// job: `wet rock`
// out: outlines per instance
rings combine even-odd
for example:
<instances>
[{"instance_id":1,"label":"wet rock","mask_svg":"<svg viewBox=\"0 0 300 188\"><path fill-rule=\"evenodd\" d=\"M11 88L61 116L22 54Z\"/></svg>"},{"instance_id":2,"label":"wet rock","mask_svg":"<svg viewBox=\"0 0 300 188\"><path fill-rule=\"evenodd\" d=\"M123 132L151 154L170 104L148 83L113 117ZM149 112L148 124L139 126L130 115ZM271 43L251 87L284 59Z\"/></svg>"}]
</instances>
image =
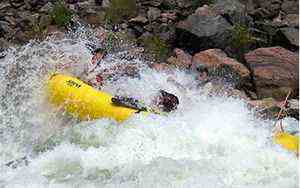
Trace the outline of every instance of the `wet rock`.
<instances>
[{"instance_id":1,"label":"wet rock","mask_svg":"<svg viewBox=\"0 0 300 188\"><path fill-rule=\"evenodd\" d=\"M186 69L190 68L190 67L192 63L192 56L181 49L177 48L175 50L174 48L175 57L173 57L173 56L167 59L167 63L171 65L173 65L179 68L183 68Z\"/></svg>"},{"instance_id":2,"label":"wet rock","mask_svg":"<svg viewBox=\"0 0 300 188\"><path fill-rule=\"evenodd\" d=\"M163 1L164 0L142 0L140 1L143 6L152 6L157 7L161 5Z\"/></svg>"},{"instance_id":3,"label":"wet rock","mask_svg":"<svg viewBox=\"0 0 300 188\"><path fill-rule=\"evenodd\" d=\"M10 24L9 23L4 21L0 21L0 37L9 38L13 35L14 31L14 29L10 27Z\"/></svg>"},{"instance_id":4,"label":"wet rock","mask_svg":"<svg viewBox=\"0 0 300 188\"><path fill-rule=\"evenodd\" d=\"M229 32L232 27L222 16L218 14L208 6L204 6L197 9L194 14L190 15L186 20L182 21L177 24L177 33L176 31L177 39L177 43L179 47L188 48L193 52L195 52L211 48L217 48L225 49L229 44L230 32Z\"/></svg>"},{"instance_id":5,"label":"wet rock","mask_svg":"<svg viewBox=\"0 0 300 188\"><path fill-rule=\"evenodd\" d=\"M299 75L299 59L296 54L281 47L272 47L268 48L260 48L250 52L245 55L245 60L249 65L253 73L253 78L258 96L260 98L272 97L276 99L284 99L289 91L290 90L292 91L294 96L297 95L299 86L298 87Z\"/></svg>"},{"instance_id":6,"label":"wet rock","mask_svg":"<svg viewBox=\"0 0 300 188\"><path fill-rule=\"evenodd\" d=\"M111 0L103 0L102 3L102 7L107 8L110 6L111 2Z\"/></svg>"},{"instance_id":7,"label":"wet rock","mask_svg":"<svg viewBox=\"0 0 300 188\"><path fill-rule=\"evenodd\" d=\"M75 4L79 2L79 0L66 0L65 2L69 4Z\"/></svg>"},{"instance_id":8,"label":"wet rock","mask_svg":"<svg viewBox=\"0 0 300 188\"><path fill-rule=\"evenodd\" d=\"M143 27L138 25L133 25L135 26L131 26L131 28L133 32L137 38L141 36L142 36L145 31Z\"/></svg>"},{"instance_id":9,"label":"wet rock","mask_svg":"<svg viewBox=\"0 0 300 188\"><path fill-rule=\"evenodd\" d=\"M154 21L160 17L161 11L160 9L154 7L150 7L148 11L147 10L147 15L150 22L153 21Z\"/></svg>"},{"instance_id":10,"label":"wet rock","mask_svg":"<svg viewBox=\"0 0 300 188\"><path fill-rule=\"evenodd\" d=\"M2 2L4 3L0 3L0 10L6 9L10 7L10 4L7 2Z\"/></svg>"},{"instance_id":11,"label":"wet rock","mask_svg":"<svg viewBox=\"0 0 300 188\"><path fill-rule=\"evenodd\" d=\"M231 23L233 24L235 23L244 24L248 22L246 15L246 6L243 4L238 0L216 0L212 6L213 10L217 12L217 14L222 15Z\"/></svg>"},{"instance_id":12,"label":"wet rock","mask_svg":"<svg viewBox=\"0 0 300 188\"><path fill-rule=\"evenodd\" d=\"M95 26L101 25L105 23L105 11L102 7L96 6L94 1L83 1L85 2L80 2L77 4L77 8L75 8L78 13L79 17L87 23L93 25L97 25Z\"/></svg>"},{"instance_id":13,"label":"wet rock","mask_svg":"<svg viewBox=\"0 0 300 188\"><path fill-rule=\"evenodd\" d=\"M265 98L261 100L249 100L248 102L248 106L252 108L255 108L257 113L262 117L268 119L277 119L280 111L283 110L280 118L282 118L285 116L293 117L297 119L299 119L299 101L295 99L288 100L287 104L286 106L282 106L284 105L284 101L278 101L272 98Z\"/></svg>"},{"instance_id":14,"label":"wet rock","mask_svg":"<svg viewBox=\"0 0 300 188\"><path fill-rule=\"evenodd\" d=\"M299 120L299 100L295 99L290 99L292 100L288 100L288 107L287 111L288 115L295 118Z\"/></svg>"},{"instance_id":15,"label":"wet rock","mask_svg":"<svg viewBox=\"0 0 300 188\"><path fill-rule=\"evenodd\" d=\"M5 50L10 47L13 46L13 45L8 42L8 41L3 38L0 38L0 46L1 56L4 57L6 55Z\"/></svg>"},{"instance_id":16,"label":"wet rock","mask_svg":"<svg viewBox=\"0 0 300 188\"><path fill-rule=\"evenodd\" d=\"M282 21L283 23L290 27L299 27L299 15L297 14L290 14L286 15Z\"/></svg>"},{"instance_id":17,"label":"wet rock","mask_svg":"<svg viewBox=\"0 0 300 188\"><path fill-rule=\"evenodd\" d=\"M159 72L172 72L172 67L169 65L165 63L154 63L148 66L152 67L151 68Z\"/></svg>"},{"instance_id":18,"label":"wet rock","mask_svg":"<svg viewBox=\"0 0 300 188\"><path fill-rule=\"evenodd\" d=\"M39 14L33 14L29 11L21 11L19 14L17 21L19 27L22 32L28 31L32 31L37 25L39 21Z\"/></svg>"},{"instance_id":19,"label":"wet rock","mask_svg":"<svg viewBox=\"0 0 300 188\"><path fill-rule=\"evenodd\" d=\"M122 30L123 28L123 30L128 28L128 24L127 23L122 23L120 26Z\"/></svg>"},{"instance_id":20,"label":"wet rock","mask_svg":"<svg viewBox=\"0 0 300 188\"><path fill-rule=\"evenodd\" d=\"M247 103L252 107L258 108L262 108L266 109L272 107L280 107L280 102L279 102L272 98L265 98L261 100L251 100Z\"/></svg>"},{"instance_id":21,"label":"wet rock","mask_svg":"<svg viewBox=\"0 0 300 188\"><path fill-rule=\"evenodd\" d=\"M228 57L222 50L218 49L211 49L209 50L203 51L194 55L192 59L192 63L191 68L194 71L198 71L199 67L205 67L207 68L210 75L213 76L224 77L226 80L231 81L236 84L236 87L240 87L249 84L250 76L250 72L245 66L234 59Z\"/></svg>"},{"instance_id":22,"label":"wet rock","mask_svg":"<svg viewBox=\"0 0 300 188\"><path fill-rule=\"evenodd\" d=\"M249 107L254 108L255 108L258 115L263 118L268 119L273 119L277 118L277 116L281 109L281 102L279 102L272 98L265 98L261 100L252 100L248 101L248 103Z\"/></svg>"},{"instance_id":23,"label":"wet rock","mask_svg":"<svg viewBox=\"0 0 300 188\"><path fill-rule=\"evenodd\" d=\"M213 96L222 96L231 97L239 99L247 100L248 101L249 99L245 93L246 92L241 91L225 85L221 82L208 82L202 87L201 92L202 95Z\"/></svg>"},{"instance_id":24,"label":"wet rock","mask_svg":"<svg viewBox=\"0 0 300 188\"><path fill-rule=\"evenodd\" d=\"M24 0L10 0L10 5L15 8L18 8L24 5L25 5Z\"/></svg>"},{"instance_id":25,"label":"wet rock","mask_svg":"<svg viewBox=\"0 0 300 188\"><path fill-rule=\"evenodd\" d=\"M284 47L293 51L295 51L295 49L299 48L299 34L298 36L299 30L299 16L295 14L290 14L288 15L282 16L282 18L278 18L275 20L273 20L273 29L267 31L270 36L274 35L273 36L274 42L275 45L279 45Z\"/></svg>"},{"instance_id":26,"label":"wet rock","mask_svg":"<svg viewBox=\"0 0 300 188\"><path fill-rule=\"evenodd\" d=\"M293 16L279 16L278 18L274 19L271 21L256 21L254 26L256 27L252 29L254 37L259 40L258 47L269 46L281 46L292 51L296 50L294 45L287 39L287 36L291 38L290 41L294 41L298 39L296 38L293 39L290 33L285 34L283 33L284 29L283 28L294 28L287 32L290 32L297 28L298 31L298 24L299 23L295 24L298 20L299 19ZM281 31L282 28L283 31Z\"/></svg>"},{"instance_id":27,"label":"wet rock","mask_svg":"<svg viewBox=\"0 0 300 188\"><path fill-rule=\"evenodd\" d=\"M49 2L48 3L44 5L40 10L39 8L39 12L46 13L50 13L54 6L53 3Z\"/></svg>"},{"instance_id":28,"label":"wet rock","mask_svg":"<svg viewBox=\"0 0 300 188\"><path fill-rule=\"evenodd\" d=\"M282 0L267 0L269 1L261 0L249 0L248 3L248 9L249 13L255 20L270 19L274 18L278 16L281 8Z\"/></svg>"},{"instance_id":29,"label":"wet rock","mask_svg":"<svg viewBox=\"0 0 300 188\"><path fill-rule=\"evenodd\" d=\"M281 33L284 37L289 43L291 45L293 45L299 47L299 30L300 29L291 27L287 27L285 28L281 28L280 31Z\"/></svg>"},{"instance_id":30,"label":"wet rock","mask_svg":"<svg viewBox=\"0 0 300 188\"><path fill-rule=\"evenodd\" d=\"M27 42L30 38L31 37L28 37L27 33L24 31L18 30L20 31L16 31L15 35L14 33L14 38L13 38L15 42L23 44L23 43Z\"/></svg>"},{"instance_id":31,"label":"wet rock","mask_svg":"<svg viewBox=\"0 0 300 188\"><path fill-rule=\"evenodd\" d=\"M16 26L17 24L16 18L12 16L5 16L4 19L4 21L8 22L10 26L11 28L12 26L12 28Z\"/></svg>"},{"instance_id":32,"label":"wet rock","mask_svg":"<svg viewBox=\"0 0 300 188\"><path fill-rule=\"evenodd\" d=\"M40 16L39 21L39 25L44 28L45 28L49 25L50 25L52 21L51 16L44 14Z\"/></svg>"},{"instance_id":33,"label":"wet rock","mask_svg":"<svg viewBox=\"0 0 300 188\"><path fill-rule=\"evenodd\" d=\"M172 24L171 24L164 23L160 24L158 28L154 28L154 34L159 36L162 40L166 41L170 44L173 44L176 37L175 28L176 27Z\"/></svg>"},{"instance_id":34,"label":"wet rock","mask_svg":"<svg viewBox=\"0 0 300 188\"><path fill-rule=\"evenodd\" d=\"M177 8L184 9L188 8L192 6L192 2L189 0L176 0L177 5L176 3L176 5L179 7Z\"/></svg>"},{"instance_id":35,"label":"wet rock","mask_svg":"<svg viewBox=\"0 0 300 188\"><path fill-rule=\"evenodd\" d=\"M88 13L81 18L86 21L88 24L97 25L101 25L105 23L105 12L103 11L98 11L94 13Z\"/></svg>"},{"instance_id":36,"label":"wet rock","mask_svg":"<svg viewBox=\"0 0 300 188\"><path fill-rule=\"evenodd\" d=\"M297 0L284 0L281 6L281 9L284 13L289 14L299 14L299 1Z\"/></svg>"},{"instance_id":37,"label":"wet rock","mask_svg":"<svg viewBox=\"0 0 300 188\"><path fill-rule=\"evenodd\" d=\"M95 0L95 5L100 6L102 5L103 1L104 0Z\"/></svg>"},{"instance_id":38,"label":"wet rock","mask_svg":"<svg viewBox=\"0 0 300 188\"><path fill-rule=\"evenodd\" d=\"M138 16L130 19L129 21L130 23L139 24L145 24L149 21L148 20L146 17L139 15Z\"/></svg>"},{"instance_id":39,"label":"wet rock","mask_svg":"<svg viewBox=\"0 0 300 188\"><path fill-rule=\"evenodd\" d=\"M65 32L63 28L59 28L58 26L54 25L49 25L46 30L46 34L49 35L53 36L58 39L62 39L65 35Z\"/></svg>"},{"instance_id":40,"label":"wet rock","mask_svg":"<svg viewBox=\"0 0 300 188\"><path fill-rule=\"evenodd\" d=\"M47 0L25 0L26 9L30 10L34 10L33 11L38 9L43 6L47 3Z\"/></svg>"},{"instance_id":41,"label":"wet rock","mask_svg":"<svg viewBox=\"0 0 300 188\"><path fill-rule=\"evenodd\" d=\"M166 20L170 20L175 21L177 19L176 12L164 12L166 13L161 13L162 20L164 17Z\"/></svg>"}]
</instances>

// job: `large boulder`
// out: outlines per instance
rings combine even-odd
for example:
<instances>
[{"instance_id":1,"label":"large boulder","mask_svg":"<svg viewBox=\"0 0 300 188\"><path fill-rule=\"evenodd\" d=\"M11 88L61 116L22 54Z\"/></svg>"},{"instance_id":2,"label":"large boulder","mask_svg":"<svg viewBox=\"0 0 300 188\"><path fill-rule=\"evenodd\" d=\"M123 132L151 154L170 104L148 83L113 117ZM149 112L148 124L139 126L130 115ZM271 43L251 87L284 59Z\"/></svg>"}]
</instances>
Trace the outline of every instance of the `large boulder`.
<instances>
[{"instance_id":1,"label":"large boulder","mask_svg":"<svg viewBox=\"0 0 300 188\"><path fill-rule=\"evenodd\" d=\"M11 27L9 23L4 21L0 21L0 37L8 38L11 37L11 36L14 32L13 28Z\"/></svg>"},{"instance_id":2,"label":"large boulder","mask_svg":"<svg viewBox=\"0 0 300 188\"><path fill-rule=\"evenodd\" d=\"M167 59L167 63L171 65L174 65L176 67L186 69L190 68L192 61L192 56L181 49L177 48L175 50L174 48L174 53L176 57L172 56Z\"/></svg>"},{"instance_id":3,"label":"large boulder","mask_svg":"<svg viewBox=\"0 0 300 188\"><path fill-rule=\"evenodd\" d=\"M160 9L154 7L150 7L148 11L147 12L148 20L150 21L154 21L160 17L161 11Z\"/></svg>"},{"instance_id":4,"label":"large boulder","mask_svg":"<svg viewBox=\"0 0 300 188\"><path fill-rule=\"evenodd\" d=\"M289 49L299 48L299 15L297 14L289 14L287 15L286 15L282 18L275 21L274 23L278 24L277 25L277 30L275 39L276 39L278 44Z\"/></svg>"},{"instance_id":5,"label":"large boulder","mask_svg":"<svg viewBox=\"0 0 300 188\"><path fill-rule=\"evenodd\" d=\"M246 16L246 6L238 0L215 0L213 5L212 6L213 10L217 12L219 15L223 15L226 19L228 21L233 24L236 23L243 24L247 24L245 23L249 22L249 17Z\"/></svg>"},{"instance_id":6,"label":"large boulder","mask_svg":"<svg viewBox=\"0 0 300 188\"><path fill-rule=\"evenodd\" d=\"M298 28L299 26L299 15L297 14L289 14L285 16L282 21L286 26Z\"/></svg>"},{"instance_id":7,"label":"large boulder","mask_svg":"<svg viewBox=\"0 0 300 188\"><path fill-rule=\"evenodd\" d=\"M201 95L214 96L223 96L235 98L240 99L247 101L249 101L250 100L246 94L246 93L242 91L229 86L222 84L224 83L213 82L209 82L204 85L201 82L200 85L203 85L201 92Z\"/></svg>"},{"instance_id":8,"label":"large boulder","mask_svg":"<svg viewBox=\"0 0 300 188\"><path fill-rule=\"evenodd\" d=\"M222 50L218 49L208 49L210 50L203 51L194 55L192 59L192 63L191 68L193 71L197 71L200 67L205 67L208 69L209 75L214 76L218 76L224 78L228 81L230 81L234 83L236 87L241 87L249 84L250 80L250 72L247 67L235 60L227 56Z\"/></svg>"},{"instance_id":9,"label":"large boulder","mask_svg":"<svg viewBox=\"0 0 300 188\"><path fill-rule=\"evenodd\" d=\"M173 67L168 64L164 63L152 63L154 64L150 64L149 67L157 71L158 72L163 72L172 73L173 71Z\"/></svg>"},{"instance_id":10,"label":"large boulder","mask_svg":"<svg viewBox=\"0 0 300 188\"><path fill-rule=\"evenodd\" d=\"M299 30L298 28L288 27L284 27L286 28L281 28L279 32L284 36L284 38L288 44L299 47Z\"/></svg>"},{"instance_id":11,"label":"large boulder","mask_svg":"<svg viewBox=\"0 0 300 188\"><path fill-rule=\"evenodd\" d=\"M190 15L187 19L178 23L176 28L177 42L178 46L189 49L193 52L204 50L211 48L217 48L225 49L229 45L230 37L230 30L232 29L232 25L223 17L216 12L212 8L205 5L205 6L201 7L196 10L194 14Z\"/></svg>"},{"instance_id":12,"label":"large boulder","mask_svg":"<svg viewBox=\"0 0 300 188\"><path fill-rule=\"evenodd\" d=\"M245 54L245 60L249 65L253 73L253 78L258 96L260 98L272 97L276 99L284 99L290 90L293 92L293 95L298 95L299 67L299 58L296 54L281 47L272 47L268 48L260 48Z\"/></svg>"},{"instance_id":13,"label":"large boulder","mask_svg":"<svg viewBox=\"0 0 300 188\"><path fill-rule=\"evenodd\" d=\"M249 107L255 108L258 115L263 118L270 119L277 119L280 111L283 110L283 113L282 113L280 118L283 118L283 116L287 115L287 116L295 118L299 120L299 100L294 99L288 100L286 105L284 105L286 101L278 101L272 98L263 98L265 99L257 100L251 100L247 101Z\"/></svg>"},{"instance_id":14,"label":"large boulder","mask_svg":"<svg viewBox=\"0 0 300 188\"><path fill-rule=\"evenodd\" d=\"M87 1L78 3L75 9L78 13L78 14L86 23L94 25L101 25L105 23L105 11L102 7L98 6L95 6L95 2Z\"/></svg>"},{"instance_id":15,"label":"large boulder","mask_svg":"<svg viewBox=\"0 0 300 188\"><path fill-rule=\"evenodd\" d=\"M267 0L269 1L263 0L247 0L247 5L249 14L256 20L269 19L270 19L274 18L278 16L281 9L282 1L283 0Z\"/></svg>"},{"instance_id":16,"label":"large boulder","mask_svg":"<svg viewBox=\"0 0 300 188\"><path fill-rule=\"evenodd\" d=\"M282 11L287 14L298 14L299 12L299 0L284 0L281 6Z\"/></svg>"},{"instance_id":17,"label":"large boulder","mask_svg":"<svg viewBox=\"0 0 300 188\"><path fill-rule=\"evenodd\" d=\"M259 40L258 46L262 47L265 46L281 46L292 51L293 51L297 50L298 46L299 46L297 42L298 41L299 23L299 16L295 14L289 14L287 15L281 15L275 18L271 21L272 20L266 21L256 21L254 26L256 27L253 31L252 29L252 35L256 37L255 38Z\"/></svg>"}]
</instances>

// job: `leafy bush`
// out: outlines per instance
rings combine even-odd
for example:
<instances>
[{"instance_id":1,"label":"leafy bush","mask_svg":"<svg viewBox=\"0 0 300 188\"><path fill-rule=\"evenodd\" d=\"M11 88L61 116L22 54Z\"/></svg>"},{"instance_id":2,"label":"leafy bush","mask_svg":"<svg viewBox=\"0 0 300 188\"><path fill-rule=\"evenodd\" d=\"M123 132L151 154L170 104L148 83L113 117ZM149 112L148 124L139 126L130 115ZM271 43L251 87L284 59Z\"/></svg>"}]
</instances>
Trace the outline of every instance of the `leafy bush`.
<instances>
[{"instance_id":1,"label":"leafy bush","mask_svg":"<svg viewBox=\"0 0 300 188\"><path fill-rule=\"evenodd\" d=\"M150 37L149 37L142 39L142 43L144 46L147 52L152 54L156 60L163 60L167 58L170 52L170 48L169 45L163 40L159 38L161 37L156 36L152 36Z\"/></svg>"},{"instance_id":2,"label":"leafy bush","mask_svg":"<svg viewBox=\"0 0 300 188\"><path fill-rule=\"evenodd\" d=\"M234 26L232 30L231 37L232 46L237 49L243 48L249 46L252 42L253 44L254 39L249 29L246 25L238 24L234 25Z\"/></svg>"},{"instance_id":3,"label":"leafy bush","mask_svg":"<svg viewBox=\"0 0 300 188\"><path fill-rule=\"evenodd\" d=\"M106 20L111 23L118 23L122 21L122 19L126 19L135 16L137 12L136 0L112 0L111 3L110 7L106 10Z\"/></svg>"},{"instance_id":4,"label":"leafy bush","mask_svg":"<svg viewBox=\"0 0 300 188\"><path fill-rule=\"evenodd\" d=\"M71 22L72 18L72 14L71 10L68 9L63 1L58 1L55 5L50 13L53 23L59 26L66 26Z\"/></svg>"}]
</instances>

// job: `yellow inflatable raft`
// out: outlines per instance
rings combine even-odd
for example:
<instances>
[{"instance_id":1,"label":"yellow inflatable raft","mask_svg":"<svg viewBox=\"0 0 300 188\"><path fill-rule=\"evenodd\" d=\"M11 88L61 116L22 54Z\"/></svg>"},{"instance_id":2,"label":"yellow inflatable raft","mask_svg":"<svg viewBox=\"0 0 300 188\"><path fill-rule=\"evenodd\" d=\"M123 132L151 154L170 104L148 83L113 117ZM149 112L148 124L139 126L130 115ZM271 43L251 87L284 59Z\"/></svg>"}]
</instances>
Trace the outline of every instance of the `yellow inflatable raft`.
<instances>
[{"instance_id":1,"label":"yellow inflatable raft","mask_svg":"<svg viewBox=\"0 0 300 188\"><path fill-rule=\"evenodd\" d=\"M284 148L290 151L297 153L299 153L299 143L300 141L298 136L292 135L285 132L279 132L281 133L277 133L274 137L275 142L280 145Z\"/></svg>"},{"instance_id":2,"label":"yellow inflatable raft","mask_svg":"<svg viewBox=\"0 0 300 188\"><path fill-rule=\"evenodd\" d=\"M78 79L73 77L60 74L55 74L50 77L47 84L49 102L57 106L63 107L66 111L82 120L104 118L109 118L117 120L118 122L122 122L130 117L134 114L138 112L138 110L122 106L116 105L112 103L112 98L113 96L107 93L99 91L90 86L86 84L82 81Z\"/></svg>"}]
</instances>

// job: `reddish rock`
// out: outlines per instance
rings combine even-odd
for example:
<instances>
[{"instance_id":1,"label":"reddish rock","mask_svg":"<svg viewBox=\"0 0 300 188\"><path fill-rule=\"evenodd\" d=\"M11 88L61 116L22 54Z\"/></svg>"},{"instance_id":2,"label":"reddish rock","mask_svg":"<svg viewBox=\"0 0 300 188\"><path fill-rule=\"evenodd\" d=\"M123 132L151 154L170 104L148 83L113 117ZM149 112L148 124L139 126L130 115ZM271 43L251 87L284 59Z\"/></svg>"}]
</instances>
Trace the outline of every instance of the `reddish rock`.
<instances>
[{"instance_id":1,"label":"reddish rock","mask_svg":"<svg viewBox=\"0 0 300 188\"><path fill-rule=\"evenodd\" d=\"M210 73L215 73L221 76L231 75L238 81L237 85L243 85L247 81L249 81L250 77L250 71L247 69L248 68L234 59L228 57L222 50L218 49L208 49L210 50L203 51L194 55L192 59L192 64L191 69L194 71L198 71L199 67L206 67ZM223 73L227 75L220 75L219 73L223 74Z\"/></svg>"},{"instance_id":2,"label":"reddish rock","mask_svg":"<svg viewBox=\"0 0 300 188\"><path fill-rule=\"evenodd\" d=\"M189 68L191 66L192 62L192 56L189 54L178 48L176 48L175 50L174 48L174 52L176 56L177 57L173 57L173 56L167 59L167 63L175 66L179 68Z\"/></svg>"},{"instance_id":3,"label":"reddish rock","mask_svg":"<svg viewBox=\"0 0 300 188\"><path fill-rule=\"evenodd\" d=\"M253 72L253 77L257 92L259 98L273 97L273 98L281 100L285 98L290 89L292 91L294 96L297 95L299 86L298 87L299 75L299 58L296 54L281 47L271 47L269 48L260 48L250 52L245 55L245 59L251 68Z\"/></svg>"},{"instance_id":4,"label":"reddish rock","mask_svg":"<svg viewBox=\"0 0 300 188\"><path fill-rule=\"evenodd\" d=\"M224 84L220 83L208 82L210 83L205 84L202 89L202 94L210 96L225 96L239 99L248 101L250 100L247 95L243 91L235 89L231 87L225 86Z\"/></svg>"},{"instance_id":5,"label":"reddish rock","mask_svg":"<svg viewBox=\"0 0 300 188\"><path fill-rule=\"evenodd\" d=\"M64 32L65 32L64 30L55 25L49 25L47 28L46 33L49 35L53 35L59 38L63 38L65 36Z\"/></svg>"},{"instance_id":6,"label":"reddish rock","mask_svg":"<svg viewBox=\"0 0 300 188\"><path fill-rule=\"evenodd\" d=\"M281 102L274 100L276 99L270 98L265 98L261 100L249 100L248 102L249 106L257 108L265 109L273 107L277 107L280 108L281 106Z\"/></svg>"},{"instance_id":7,"label":"reddish rock","mask_svg":"<svg viewBox=\"0 0 300 188\"><path fill-rule=\"evenodd\" d=\"M145 24L149 21L148 20L146 17L139 15L138 16L130 19L129 22L134 23L140 23Z\"/></svg>"},{"instance_id":8,"label":"reddish rock","mask_svg":"<svg viewBox=\"0 0 300 188\"><path fill-rule=\"evenodd\" d=\"M272 119L277 118L277 116L280 111L282 102L276 101L275 99L271 98L265 98L261 100L252 100L248 101L248 106L251 108L255 108L256 110L257 115L258 115L262 118L268 119Z\"/></svg>"},{"instance_id":9,"label":"reddish rock","mask_svg":"<svg viewBox=\"0 0 300 188\"><path fill-rule=\"evenodd\" d=\"M291 27L299 27L299 15L297 14L289 14L287 15L286 15L284 19L282 21L283 23Z\"/></svg>"},{"instance_id":10,"label":"reddish rock","mask_svg":"<svg viewBox=\"0 0 300 188\"><path fill-rule=\"evenodd\" d=\"M262 117L266 118L271 119L277 118L281 108L283 108L284 112L280 118L282 118L287 115L287 116L295 118L299 120L299 100L294 99L288 100L287 104L285 104L285 101L278 101L272 98L265 98L261 100L251 100L247 101L250 108L255 108L257 113Z\"/></svg>"},{"instance_id":11,"label":"reddish rock","mask_svg":"<svg viewBox=\"0 0 300 188\"><path fill-rule=\"evenodd\" d=\"M161 17L164 18L168 19L169 20L173 20L173 21L177 19L176 12L168 12L164 13L161 13Z\"/></svg>"}]
</instances>

